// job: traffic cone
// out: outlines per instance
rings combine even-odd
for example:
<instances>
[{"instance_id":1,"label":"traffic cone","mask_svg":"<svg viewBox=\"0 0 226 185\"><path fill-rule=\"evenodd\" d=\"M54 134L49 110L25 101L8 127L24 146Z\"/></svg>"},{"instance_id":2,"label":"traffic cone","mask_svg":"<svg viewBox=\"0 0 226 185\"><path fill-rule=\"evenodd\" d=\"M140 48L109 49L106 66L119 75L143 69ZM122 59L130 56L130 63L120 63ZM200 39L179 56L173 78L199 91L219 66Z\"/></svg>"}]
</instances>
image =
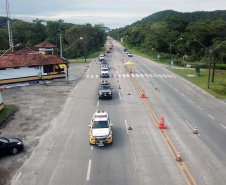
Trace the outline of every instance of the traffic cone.
<instances>
[{"instance_id":1,"label":"traffic cone","mask_svg":"<svg viewBox=\"0 0 226 185\"><path fill-rule=\"evenodd\" d=\"M119 79L117 79L117 82L119 82Z\"/></svg>"},{"instance_id":2,"label":"traffic cone","mask_svg":"<svg viewBox=\"0 0 226 185\"><path fill-rule=\"evenodd\" d=\"M194 134L198 134L197 127L195 127L193 133Z\"/></svg>"},{"instance_id":3,"label":"traffic cone","mask_svg":"<svg viewBox=\"0 0 226 185\"><path fill-rule=\"evenodd\" d=\"M130 91L129 90L128 95L131 95Z\"/></svg>"},{"instance_id":4,"label":"traffic cone","mask_svg":"<svg viewBox=\"0 0 226 185\"><path fill-rule=\"evenodd\" d=\"M116 75L116 78L118 78L118 75Z\"/></svg>"},{"instance_id":5,"label":"traffic cone","mask_svg":"<svg viewBox=\"0 0 226 185\"><path fill-rule=\"evenodd\" d=\"M177 156L176 161L182 161L180 154L180 151L178 151L178 155Z\"/></svg>"},{"instance_id":6,"label":"traffic cone","mask_svg":"<svg viewBox=\"0 0 226 185\"><path fill-rule=\"evenodd\" d=\"M119 89L121 89L120 84L118 88Z\"/></svg>"},{"instance_id":7,"label":"traffic cone","mask_svg":"<svg viewBox=\"0 0 226 185\"><path fill-rule=\"evenodd\" d=\"M132 69L131 67L129 73L132 73Z\"/></svg>"},{"instance_id":8,"label":"traffic cone","mask_svg":"<svg viewBox=\"0 0 226 185\"><path fill-rule=\"evenodd\" d=\"M157 86L155 85L154 89L157 90Z\"/></svg>"},{"instance_id":9,"label":"traffic cone","mask_svg":"<svg viewBox=\"0 0 226 185\"><path fill-rule=\"evenodd\" d=\"M159 119L159 121L158 128L161 129L165 129L164 122L164 117L161 116Z\"/></svg>"},{"instance_id":10,"label":"traffic cone","mask_svg":"<svg viewBox=\"0 0 226 185\"><path fill-rule=\"evenodd\" d=\"M141 98L145 98L144 90L142 90L141 93Z\"/></svg>"},{"instance_id":11,"label":"traffic cone","mask_svg":"<svg viewBox=\"0 0 226 185\"><path fill-rule=\"evenodd\" d=\"M1 87L0 91L3 92L3 89Z\"/></svg>"},{"instance_id":12,"label":"traffic cone","mask_svg":"<svg viewBox=\"0 0 226 185\"><path fill-rule=\"evenodd\" d=\"M129 125L128 130L132 130L131 123L129 123Z\"/></svg>"}]
</instances>

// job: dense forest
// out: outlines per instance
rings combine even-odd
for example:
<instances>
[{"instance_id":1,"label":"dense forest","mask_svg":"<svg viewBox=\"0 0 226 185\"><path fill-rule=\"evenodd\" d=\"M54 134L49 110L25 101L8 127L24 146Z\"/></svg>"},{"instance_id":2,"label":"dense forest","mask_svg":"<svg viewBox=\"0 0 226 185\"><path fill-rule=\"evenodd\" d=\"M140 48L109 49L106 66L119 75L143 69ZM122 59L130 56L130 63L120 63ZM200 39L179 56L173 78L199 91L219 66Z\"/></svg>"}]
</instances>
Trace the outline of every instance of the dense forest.
<instances>
[{"instance_id":1,"label":"dense forest","mask_svg":"<svg viewBox=\"0 0 226 185\"><path fill-rule=\"evenodd\" d=\"M130 49L133 48L154 58L160 55L160 60L164 61L169 60L171 56L173 62L178 65L184 65L185 62L194 63L203 67L208 67L209 57L213 57L213 61L217 63L217 68L226 69L226 21L226 11L201 12L185 13L178 12L171 10L165 10L167 11L158 12L132 24L123 28L111 30L108 34L119 41L123 37L123 44Z\"/></svg>"},{"instance_id":2,"label":"dense forest","mask_svg":"<svg viewBox=\"0 0 226 185\"><path fill-rule=\"evenodd\" d=\"M44 41L47 41L59 47L55 50L55 54L60 55L60 50L59 52L60 44L60 34L62 39L63 56L67 58L75 58L80 56L84 56L90 53L101 50L101 48L104 44L106 40L106 28L100 24L92 26L91 24L77 25L69 23L65 23L63 20L53 21L48 21L36 19L31 22L27 22L20 20L13 19L11 22L12 32L14 45L21 43L25 46L31 46L31 47ZM2 52L9 49L7 18L5 17L0 17L0 52L2 49Z\"/></svg>"}]
</instances>

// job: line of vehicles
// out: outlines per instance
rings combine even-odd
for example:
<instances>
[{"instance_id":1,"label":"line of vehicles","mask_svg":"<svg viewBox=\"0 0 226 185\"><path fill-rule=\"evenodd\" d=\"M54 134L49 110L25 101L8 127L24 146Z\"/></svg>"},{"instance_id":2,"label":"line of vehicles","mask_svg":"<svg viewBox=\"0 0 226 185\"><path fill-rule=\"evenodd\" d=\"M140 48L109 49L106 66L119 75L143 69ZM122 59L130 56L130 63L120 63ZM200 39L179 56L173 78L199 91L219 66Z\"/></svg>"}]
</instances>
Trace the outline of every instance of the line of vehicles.
<instances>
[{"instance_id":1,"label":"line of vehicles","mask_svg":"<svg viewBox=\"0 0 226 185\"><path fill-rule=\"evenodd\" d=\"M112 144L113 142L113 135L112 129L113 125L107 112L105 111L96 111L93 116L91 122L92 123L88 126L90 127L89 138L90 145L94 145L103 146L106 144ZM112 89L110 82L102 79L100 83L99 84L98 91L98 95L99 99L112 99ZM103 52L99 57L99 61L101 62L100 67L101 70L100 75L101 78L109 78L109 71L110 71L107 63L105 59L105 55ZM113 45L110 41L110 46L106 49L107 53L110 53L113 47Z\"/></svg>"}]
</instances>

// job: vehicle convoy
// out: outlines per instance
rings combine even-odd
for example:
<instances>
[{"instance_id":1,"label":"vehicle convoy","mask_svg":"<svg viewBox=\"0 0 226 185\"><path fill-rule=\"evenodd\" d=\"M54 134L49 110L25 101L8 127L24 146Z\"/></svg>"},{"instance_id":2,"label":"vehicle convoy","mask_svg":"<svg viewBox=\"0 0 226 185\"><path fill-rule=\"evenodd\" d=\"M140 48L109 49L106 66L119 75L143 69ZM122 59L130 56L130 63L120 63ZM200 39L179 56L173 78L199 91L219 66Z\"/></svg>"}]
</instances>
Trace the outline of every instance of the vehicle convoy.
<instances>
[{"instance_id":1,"label":"vehicle convoy","mask_svg":"<svg viewBox=\"0 0 226 185\"><path fill-rule=\"evenodd\" d=\"M128 55L128 57L132 57L133 56L131 52L129 52Z\"/></svg>"},{"instance_id":2,"label":"vehicle convoy","mask_svg":"<svg viewBox=\"0 0 226 185\"><path fill-rule=\"evenodd\" d=\"M112 125L108 114L106 111L96 111L93 116L92 120L91 121L91 125L88 126L90 127L89 138L90 144L93 145L103 146L106 144L112 144L113 142L112 130L113 124Z\"/></svg>"},{"instance_id":3,"label":"vehicle convoy","mask_svg":"<svg viewBox=\"0 0 226 185\"><path fill-rule=\"evenodd\" d=\"M110 82L106 81L101 81L103 82L99 83L98 93L99 99L103 99L105 98L112 99L112 91L113 87L112 89Z\"/></svg>"},{"instance_id":4,"label":"vehicle convoy","mask_svg":"<svg viewBox=\"0 0 226 185\"><path fill-rule=\"evenodd\" d=\"M24 149L24 146L22 141L18 138L11 137L9 138L4 137L0 137L0 154L10 154L14 155L16 154L20 151Z\"/></svg>"}]
</instances>

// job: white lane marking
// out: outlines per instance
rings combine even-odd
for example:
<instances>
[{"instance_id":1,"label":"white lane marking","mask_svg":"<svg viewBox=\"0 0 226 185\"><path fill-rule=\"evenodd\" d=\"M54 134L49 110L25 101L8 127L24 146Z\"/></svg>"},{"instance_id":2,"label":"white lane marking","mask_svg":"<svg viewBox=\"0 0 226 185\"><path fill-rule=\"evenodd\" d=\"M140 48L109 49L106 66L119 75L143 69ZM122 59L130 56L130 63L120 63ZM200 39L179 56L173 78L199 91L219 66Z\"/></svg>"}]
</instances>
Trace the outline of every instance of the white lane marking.
<instances>
[{"instance_id":1,"label":"white lane marking","mask_svg":"<svg viewBox=\"0 0 226 185\"><path fill-rule=\"evenodd\" d=\"M94 75L91 75L91 77L92 79Z\"/></svg>"},{"instance_id":2,"label":"white lane marking","mask_svg":"<svg viewBox=\"0 0 226 185\"><path fill-rule=\"evenodd\" d=\"M91 150L93 150L93 144L91 147Z\"/></svg>"},{"instance_id":3,"label":"white lane marking","mask_svg":"<svg viewBox=\"0 0 226 185\"><path fill-rule=\"evenodd\" d=\"M150 77L146 74L145 75L146 77Z\"/></svg>"},{"instance_id":4,"label":"white lane marking","mask_svg":"<svg viewBox=\"0 0 226 185\"><path fill-rule=\"evenodd\" d=\"M181 95L185 96L182 92Z\"/></svg>"},{"instance_id":5,"label":"white lane marking","mask_svg":"<svg viewBox=\"0 0 226 185\"><path fill-rule=\"evenodd\" d=\"M162 77L159 73L158 76L162 78Z\"/></svg>"},{"instance_id":6,"label":"white lane marking","mask_svg":"<svg viewBox=\"0 0 226 185\"><path fill-rule=\"evenodd\" d=\"M152 74L156 77L159 77L155 74Z\"/></svg>"},{"instance_id":7,"label":"white lane marking","mask_svg":"<svg viewBox=\"0 0 226 185\"><path fill-rule=\"evenodd\" d=\"M17 177L16 180L18 180L22 174L22 172L20 172Z\"/></svg>"},{"instance_id":8,"label":"white lane marking","mask_svg":"<svg viewBox=\"0 0 226 185\"><path fill-rule=\"evenodd\" d=\"M177 77L173 75L170 76L173 76L175 78Z\"/></svg>"},{"instance_id":9,"label":"white lane marking","mask_svg":"<svg viewBox=\"0 0 226 185\"><path fill-rule=\"evenodd\" d=\"M203 110L200 106L196 106L201 110Z\"/></svg>"},{"instance_id":10,"label":"white lane marking","mask_svg":"<svg viewBox=\"0 0 226 185\"><path fill-rule=\"evenodd\" d=\"M91 166L92 160L90 158L89 160L87 174L86 182L87 181L89 181L90 177Z\"/></svg>"},{"instance_id":11,"label":"white lane marking","mask_svg":"<svg viewBox=\"0 0 226 185\"><path fill-rule=\"evenodd\" d=\"M118 74L118 77L121 78L121 74Z\"/></svg>"},{"instance_id":12,"label":"white lane marking","mask_svg":"<svg viewBox=\"0 0 226 185\"><path fill-rule=\"evenodd\" d=\"M139 75L142 77L144 77L144 75L142 74Z\"/></svg>"},{"instance_id":13,"label":"white lane marking","mask_svg":"<svg viewBox=\"0 0 226 185\"><path fill-rule=\"evenodd\" d=\"M162 75L164 77L168 77L163 74Z\"/></svg>"},{"instance_id":14,"label":"white lane marking","mask_svg":"<svg viewBox=\"0 0 226 185\"><path fill-rule=\"evenodd\" d=\"M99 100L97 103L97 106L99 106Z\"/></svg>"},{"instance_id":15,"label":"white lane marking","mask_svg":"<svg viewBox=\"0 0 226 185\"><path fill-rule=\"evenodd\" d=\"M193 103L193 102L190 98L189 101Z\"/></svg>"},{"instance_id":16,"label":"white lane marking","mask_svg":"<svg viewBox=\"0 0 226 185\"><path fill-rule=\"evenodd\" d=\"M119 91L119 97L121 100L121 95Z\"/></svg>"},{"instance_id":17,"label":"white lane marking","mask_svg":"<svg viewBox=\"0 0 226 185\"><path fill-rule=\"evenodd\" d=\"M226 102L225 102L221 100L220 101L225 104L226 104Z\"/></svg>"},{"instance_id":18,"label":"white lane marking","mask_svg":"<svg viewBox=\"0 0 226 185\"><path fill-rule=\"evenodd\" d=\"M172 77L170 75L166 75L170 78Z\"/></svg>"},{"instance_id":19,"label":"white lane marking","mask_svg":"<svg viewBox=\"0 0 226 185\"><path fill-rule=\"evenodd\" d=\"M129 76L131 75L127 74L126 73L127 77L131 77Z\"/></svg>"},{"instance_id":20,"label":"white lane marking","mask_svg":"<svg viewBox=\"0 0 226 185\"><path fill-rule=\"evenodd\" d=\"M186 123L193 131L194 129L190 123L186 120L185 121Z\"/></svg>"},{"instance_id":21,"label":"white lane marking","mask_svg":"<svg viewBox=\"0 0 226 185\"><path fill-rule=\"evenodd\" d=\"M162 98L166 99L166 97L164 96L162 92L159 93L164 97Z\"/></svg>"},{"instance_id":22,"label":"white lane marking","mask_svg":"<svg viewBox=\"0 0 226 185\"><path fill-rule=\"evenodd\" d=\"M136 74L137 77L139 77L139 74Z\"/></svg>"},{"instance_id":23,"label":"white lane marking","mask_svg":"<svg viewBox=\"0 0 226 185\"><path fill-rule=\"evenodd\" d=\"M128 127L127 122L128 121L124 120L127 133L128 135L128 128L127 130Z\"/></svg>"},{"instance_id":24,"label":"white lane marking","mask_svg":"<svg viewBox=\"0 0 226 185\"><path fill-rule=\"evenodd\" d=\"M222 124L221 123L222 128L223 126L225 130L226 128L226 126Z\"/></svg>"},{"instance_id":25,"label":"white lane marking","mask_svg":"<svg viewBox=\"0 0 226 185\"><path fill-rule=\"evenodd\" d=\"M86 78L89 78L89 76L88 74Z\"/></svg>"},{"instance_id":26,"label":"white lane marking","mask_svg":"<svg viewBox=\"0 0 226 185\"><path fill-rule=\"evenodd\" d=\"M135 77L135 75L133 74L130 75L133 77Z\"/></svg>"},{"instance_id":27,"label":"white lane marking","mask_svg":"<svg viewBox=\"0 0 226 185\"><path fill-rule=\"evenodd\" d=\"M123 73L123 77L126 77L125 73L124 75Z\"/></svg>"},{"instance_id":28,"label":"white lane marking","mask_svg":"<svg viewBox=\"0 0 226 185\"><path fill-rule=\"evenodd\" d=\"M176 88L175 89L176 91L180 91Z\"/></svg>"},{"instance_id":29,"label":"white lane marking","mask_svg":"<svg viewBox=\"0 0 226 185\"><path fill-rule=\"evenodd\" d=\"M96 75L96 78L98 78L98 75Z\"/></svg>"},{"instance_id":30,"label":"white lane marking","mask_svg":"<svg viewBox=\"0 0 226 185\"><path fill-rule=\"evenodd\" d=\"M214 117L209 114L207 115L213 119L216 119Z\"/></svg>"}]
</instances>

